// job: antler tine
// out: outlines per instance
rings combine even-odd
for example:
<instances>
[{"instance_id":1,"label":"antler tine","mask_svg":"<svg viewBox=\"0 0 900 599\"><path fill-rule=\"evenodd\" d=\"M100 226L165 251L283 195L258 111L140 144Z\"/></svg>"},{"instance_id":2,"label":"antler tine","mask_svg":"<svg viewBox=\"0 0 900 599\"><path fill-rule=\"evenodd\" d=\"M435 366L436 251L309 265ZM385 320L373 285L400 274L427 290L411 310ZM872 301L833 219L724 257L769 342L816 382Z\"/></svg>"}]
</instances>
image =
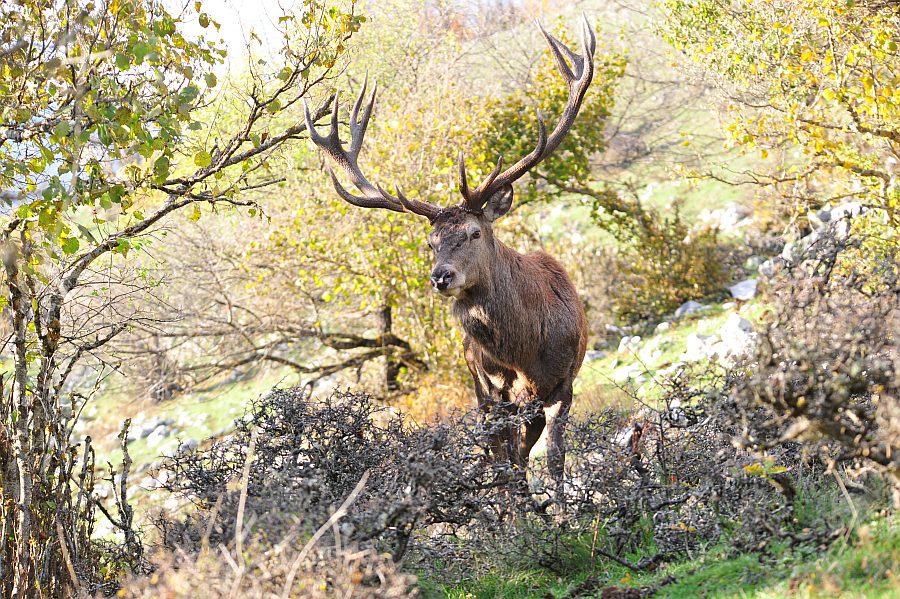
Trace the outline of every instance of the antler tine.
<instances>
[{"instance_id":1,"label":"antler tine","mask_svg":"<svg viewBox=\"0 0 900 599\"><path fill-rule=\"evenodd\" d=\"M470 196L467 179L464 154L462 150L459 150L458 157L459 181L459 189L461 194L466 202L470 201Z\"/></svg>"},{"instance_id":2,"label":"antler tine","mask_svg":"<svg viewBox=\"0 0 900 599\"><path fill-rule=\"evenodd\" d=\"M373 84L371 96L363 112L362 120L358 120L358 114L364 98L368 82L368 71L366 73L363 84L352 109L350 117L351 139L351 145L350 154L355 157L358 157L362 143L374 105L377 92L377 82Z\"/></svg>"},{"instance_id":3,"label":"antler tine","mask_svg":"<svg viewBox=\"0 0 900 599\"><path fill-rule=\"evenodd\" d=\"M344 200L353 205L366 208L381 208L399 212L404 212L403 207L398 204L391 196L385 194L381 197L356 196L347 191L340 183L332 169L328 169L334 187L339 196Z\"/></svg>"},{"instance_id":4,"label":"antler tine","mask_svg":"<svg viewBox=\"0 0 900 599\"><path fill-rule=\"evenodd\" d=\"M470 193L468 185L465 163L464 154L460 149L458 156L459 180L459 188L461 194L467 202L473 197ZM475 195L478 195L479 191L489 186L498 175L502 167L502 156L500 156L495 167L485 180L475 191Z\"/></svg>"},{"instance_id":5,"label":"antler tine","mask_svg":"<svg viewBox=\"0 0 900 599\"><path fill-rule=\"evenodd\" d=\"M460 151L460 177L461 183L460 190L465 200L466 208L471 211L480 211L493 193L504 186L509 185L522 176L542 159L546 148L548 139L541 111L537 109L538 129L538 141L533 151L517 162L501 175L499 174L502 166L502 156L498 158L498 162L494 169L482 183L470 193L467 184L464 180L465 174L464 159ZM463 189L463 183L465 183L465 193Z\"/></svg>"},{"instance_id":6,"label":"antler tine","mask_svg":"<svg viewBox=\"0 0 900 599\"><path fill-rule=\"evenodd\" d=\"M430 203L417 200L410 200L404 195L398 186L395 186L397 197L401 205L407 210L411 212L427 218L433 223L441 211L441 208Z\"/></svg>"},{"instance_id":7,"label":"antler tine","mask_svg":"<svg viewBox=\"0 0 900 599\"><path fill-rule=\"evenodd\" d=\"M496 166L483 182L479 186L475 191L480 193L480 192L489 187L493 182L501 171L503 159L501 155L500 157L499 155ZM541 119L540 113L538 115L539 123ZM540 140L540 133L539 138Z\"/></svg>"},{"instance_id":8,"label":"antler tine","mask_svg":"<svg viewBox=\"0 0 900 599\"><path fill-rule=\"evenodd\" d=\"M316 131L307 101L303 101L305 121L311 140L345 171L353 184L363 195L354 195L341 185L333 170L329 168L329 173L336 191L342 199L353 205L368 208L380 208L400 212L409 211L426 217L433 221L440 212L440 208L426 202L411 201L400 195L400 199L392 196L380 187L369 183L357 164L364 137L376 98L377 86L373 85L371 96L364 109L361 120L358 116L366 94L368 79L367 73L362 88L351 110L349 122L351 137L349 150L345 150L340 139L338 126L339 92L335 93L334 105L332 109L330 130L325 137Z\"/></svg>"},{"instance_id":9,"label":"antler tine","mask_svg":"<svg viewBox=\"0 0 900 599\"><path fill-rule=\"evenodd\" d=\"M581 107L585 95L593 77L594 69L593 57L596 47L596 37L584 13L581 25L581 41L584 55L577 54L556 38L548 33L539 21L538 25L549 46L558 68L569 89L569 98L560 118L552 132L548 136L540 110L537 115L539 140L535 149L501 174L498 160L498 167L475 189L470 191L466 177L464 161L461 153L459 163L460 179L460 191L465 201L466 208L473 211L480 211L493 194L504 187L509 186L553 152L558 147L573 124Z\"/></svg>"},{"instance_id":10,"label":"antler tine","mask_svg":"<svg viewBox=\"0 0 900 599\"><path fill-rule=\"evenodd\" d=\"M339 136L338 125L339 92L336 92L330 121L331 121L329 133L325 136L320 135L315 128L308 105L304 98L304 114L308 131L313 142L336 162L349 176L353 185L362 192L362 196L353 195L340 184L333 170L329 169L333 184L339 196L346 201L359 207L382 208L400 212L404 211L403 207L395 198L383 193L366 179L359 168L357 162L358 153L362 140L362 135L356 135L365 132L351 127L351 149L349 153L344 150Z\"/></svg>"},{"instance_id":11,"label":"antler tine","mask_svg":"<svg viewBox=\"0 0 900 599\"><path fill-rule=\"evenodd\" d=\"M581 71L582 63L582 57L571 50L559 40L547 32L542 23L538 21L538 27L545 38L557 63L558 68L567 82L577 79L579 75L574 74L572 70L568 65L563 57L563 53L569 59L576 71Z\"/></svg>"},{"instance_id":12,"label":"antler tine","mask_svg":"<svg viewBox=\"0 0 900 599\"><path fill-rule=\"evenodd\" d=\"M592 64L593 64L593 59L596 49L596 36L592 27L591 27L586 14L582 11L582 39L583 47L589 56ZM589 42L589 46L584 44L585 41Z\"/></svg>"}]
</instances>

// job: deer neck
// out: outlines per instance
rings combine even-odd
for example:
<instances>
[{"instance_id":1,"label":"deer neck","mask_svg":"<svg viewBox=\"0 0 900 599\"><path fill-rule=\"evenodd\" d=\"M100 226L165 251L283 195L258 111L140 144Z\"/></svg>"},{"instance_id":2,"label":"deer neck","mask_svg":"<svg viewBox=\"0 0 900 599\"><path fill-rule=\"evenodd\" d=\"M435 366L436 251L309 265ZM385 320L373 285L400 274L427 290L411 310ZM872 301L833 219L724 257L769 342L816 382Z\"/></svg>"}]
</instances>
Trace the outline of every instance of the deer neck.
<instances>
[{"instance_id":1,"label":"deer neck","mask_svg":"<svg viewBox=\"0 0 900 599\"><path fill-rule=\"evenodd\" d=\"M453 311L467 334L487 349L491 349L507 336L508 330L522 313L523 309L517 289L516 278L516 263L521 256L495 238L495 251L491 261L479 278L479 282L470 288L454 302Z\"/></svg>"}]
</instances>

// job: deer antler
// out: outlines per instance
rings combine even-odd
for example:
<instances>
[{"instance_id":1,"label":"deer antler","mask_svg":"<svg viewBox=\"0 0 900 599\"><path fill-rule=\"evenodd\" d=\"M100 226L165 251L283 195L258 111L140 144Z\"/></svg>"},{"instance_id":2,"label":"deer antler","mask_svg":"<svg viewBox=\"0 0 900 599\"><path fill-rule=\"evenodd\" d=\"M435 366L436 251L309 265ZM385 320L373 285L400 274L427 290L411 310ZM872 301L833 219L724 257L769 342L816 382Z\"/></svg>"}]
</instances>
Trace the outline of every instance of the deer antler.
<instances>
[{"instance_id":1,"label":"deer antler","mask_svg":"<svg viewBox=\"0 0 900 599\"><path fill-rule=\"evenodd\" d=\"M338 119L339 93L335 93L330 129L327 136L322 136L316 131L308 105L304 99L304 109L306 124L311 140L337 163L346 172L354 186L361 192L362 196L353 195L341 185L332 169L329 170L335 189L342 199L353 205L366 208L381 208L399 212L410 212L423 216L433 221L440 212L441 208L427 202L407 199L397 187L397 196L392 196L379 186L371 184L362 173L358 165L358 158L376 97L377 85L373 85L371 96L363 111L361 121L358 116L367 90L368 77L367 73L364 82L351 111L349 124L351 139L349 151L344 150L338 131Z\"/></svg>"},{"instance_id":2,"label":"deer antler","mask_svg":"<svg viewBox=\"0 0 900 599\"><path fill-rule=\"evenodd\" d=\"M556 126L548 137L540 110L538 110L538 142L534 150L506 170L501 173L502 156L498 161L496 167L478 187L470 189L468 185L463 154L459 154L459 175L460 191L463 196L465 209L474 212L481 212L485 204L492 195L501 189L512 184L553 152L560 144L562 140L575 121L594 73L593 57L596 47L596 38L587 18L583 15L581 38L584 55L578 55L546 31L538 21L538 26L546 39L555 58L560 72L568 85L569 95L567 104Z\"/></svg>"}]
</instances>

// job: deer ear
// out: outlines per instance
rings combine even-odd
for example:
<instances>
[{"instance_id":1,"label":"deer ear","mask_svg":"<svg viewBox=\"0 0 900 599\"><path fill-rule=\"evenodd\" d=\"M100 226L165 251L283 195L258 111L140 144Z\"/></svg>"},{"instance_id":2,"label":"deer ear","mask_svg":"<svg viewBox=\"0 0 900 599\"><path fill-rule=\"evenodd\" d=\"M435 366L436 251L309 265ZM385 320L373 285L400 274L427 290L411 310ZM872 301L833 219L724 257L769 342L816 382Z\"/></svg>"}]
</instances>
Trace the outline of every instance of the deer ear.
<instances>
[{"instance_id":1,"label":"deer ear","mask_svg":"<svg viewBox=\"0 0 900 599\"><path fill-rule=\"evenodd\" d=\"M513 196L513 190L511 185L505 185L491 196L488 200L483 210L483 214L488 220L492 222L507 213L511 207Z\"/></svg>"}]
</instances>

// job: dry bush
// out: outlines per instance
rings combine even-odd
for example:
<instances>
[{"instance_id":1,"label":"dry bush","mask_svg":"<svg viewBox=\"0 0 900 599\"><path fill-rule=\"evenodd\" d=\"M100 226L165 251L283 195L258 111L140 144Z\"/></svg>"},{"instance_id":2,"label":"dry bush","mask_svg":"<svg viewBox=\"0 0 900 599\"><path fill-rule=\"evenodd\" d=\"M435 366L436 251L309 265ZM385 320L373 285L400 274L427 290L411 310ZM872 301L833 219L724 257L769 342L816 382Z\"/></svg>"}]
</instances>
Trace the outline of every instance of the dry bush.
<instances>
[{"instance_id":1,"label":"dry bush","mask_svg":"<svg viewBox=\"0 0 900 599\"><path fill-rule=\"evenodd\" d=\"M350 591L355 596L401 596L414 580L393 566L405 556L416 530L458 530L478 521L478 527L498 527L513 512L525 513L534 503L510 481L516 478L509 464L486 460L491 427L507 424L466 415L448 424L425 427L410 427L396 410L379 406L368 395L336 393L322 402L313 400L301 389L271 391L254 402L232 436L206 448L184 452L171 459L168 489L192 501L195 507L181 522L160 516L157 523L163 538L161 571L155 576L131 582L132 596L141 597L159 593L181 596L202 589L211 596L228 594L232 588L244 596L264 596L290 586L293 596L333 596ZM290 583L288 564L296 571L296 580Z\"/></svg>"},{"instance_id":2,"label":"dry bush","mask_svg":"<svg viewBox=\"0 0 900 599\"><path fill-rule=\"evenodd\" d=\"M414 583L408 572L423 574L432 582L455 582L498 567L543 568L564 575L583 562L584 538L592 539L591 552L640 570L723 541L738 549L764 549L773 539L828 542L835 527L835 514L803 515L797 511L822 481L823 463L793 442L781 442L763 426L764 410L737 410L732 392L743 384L734 374L684 373L666 382L663 402L630 412L605 412L569 425L566 491L552 500L542 481L550 480L543 460L537 456L526 486L509 464L488 460L489 435L496 423L469 413L433 427L410 427L396 411L378 406L366 395L338 393L324 401L315 401L299 390L275 390L256 401L231 438L172 458L169 489L193 501L197 509L180 522L161 517L159 524L168 554L156 578L135 582L134 597L164 591L177 596L202 588L215 597L234 587L240 595L264 596L288 586L286 563L298 564L294 594L351 592L364 596L391 596ZM748 433L766 441L766 452L750 452L740 440ZM622 556L631 551L648 552L638 563L629 563Z\"/></svg>"},{"instance_id":3,"label":"dry bush","mask_svg":"<svg viewBox=\"0 0 900 599\"><path fill-rule=\"evenodd\" d=\"M454 583L473 575L473 568L489 569L514 564L523 569L543 567L563 576L583 562L584 538L591 538L590 555L614 560L639 571L724 541L736 550L763 550L773 541L830 541L838 515L804 516L799 513L804 500L821 483L824 467L818 459L805 455L797 443L772 443L767 452L749 452L739 442L745 422L735 409L729 391L735 383L735 374L694 372L663 381L665 399L658 405L645 405L634 395L637 411L608 410L569 425L564 518L551 518L532 511L490 527L476 521L450 535L423 535L416 538L411 557L418 568L429 573L429 578ZM539 465L533 474L532 488L537 494L547 474ZM642 559L632 564L621 556L631 552L645 552ZM748 425L755 432L758 422Z\"/></svg>"},{"instance_id":4,"label":"dry bush","mask_svg":"<svg viewBox=\"0 0 900 599\"><path fill-rule=\"evenodd\" d=\"M678 203L674 205L670 215L646 208L636 201L627 213L614 213L607 227L622 246L618 268L621 284L612 290L617 316L627 321L657 318L671 312L684 302L720 291L733 274L727 249L720 242L717 230L708 228L694 229L683 219Z\"/></svg>"},{"instance_id":5,"label":"dry bush","mask_svg":"<svg viewBox=\"0 0 900 599\"><path fill-rule=\"evenodd\" d=\"M893 237L878 237L877 241L865 228L847 236L844 222L819 235L806 260L794 268L785 270L768 288L770 309L755 367L735 389L735 402L744 410L763 410L769 439L794 439L804 441L832 461L842 462L859 458L877 465L896 480L900 469L900 358L897 335L900 330L900 247ZM763 439L757 439L757 446L765 447Z\"/></svg>"},{"instance_id":6,"label":"dry bush","mask_svg":"<svg viewBox=\"0 0 900 599\"><path fill-rule=\"evenodd\" d=\"M464 524L487 515L498 520L510 508L508 488L510 464L487 461L488 426L496 426L468 416L449 424L426 427L410 427L397 411L379 406L367 395L336 392L323 402L312 401L304 391L295 389L271 391L257 400L229 439L174 457L168 466L174 472L167 489L192 500L199 509L184 522L160 521L166 544L196 551L205 535L213 545L233 540L243 495L233 481L246 477L246 510L253 527L275 541L289 535L308 535L330 517L332 509L352 493L361 478L368 481L340 523L342 541L390 552L398 560L404 555L411 535L417 528L438 524Z\"/></svg>"},{"instance_id":7,"label":"dry bush","mask_svg":"<svg viewBox=\"0 0 900 599\"><path fill-rule=\"evenodd\" d=\"M337 554L317 548L305 554L294 544L274 545L263 543L248 546L237 560L224 546L189 558L186 554L165 556L157 571L150 576L127 581L119 596L135 599L150 599L184 597L200 597L214 599L229 597L245 597L322 598L343 597L388 599L415 596L415 577L401 572L391 558L371 550L358 550L351 547L345 548Z\"/></svg>"}]
</instances>

